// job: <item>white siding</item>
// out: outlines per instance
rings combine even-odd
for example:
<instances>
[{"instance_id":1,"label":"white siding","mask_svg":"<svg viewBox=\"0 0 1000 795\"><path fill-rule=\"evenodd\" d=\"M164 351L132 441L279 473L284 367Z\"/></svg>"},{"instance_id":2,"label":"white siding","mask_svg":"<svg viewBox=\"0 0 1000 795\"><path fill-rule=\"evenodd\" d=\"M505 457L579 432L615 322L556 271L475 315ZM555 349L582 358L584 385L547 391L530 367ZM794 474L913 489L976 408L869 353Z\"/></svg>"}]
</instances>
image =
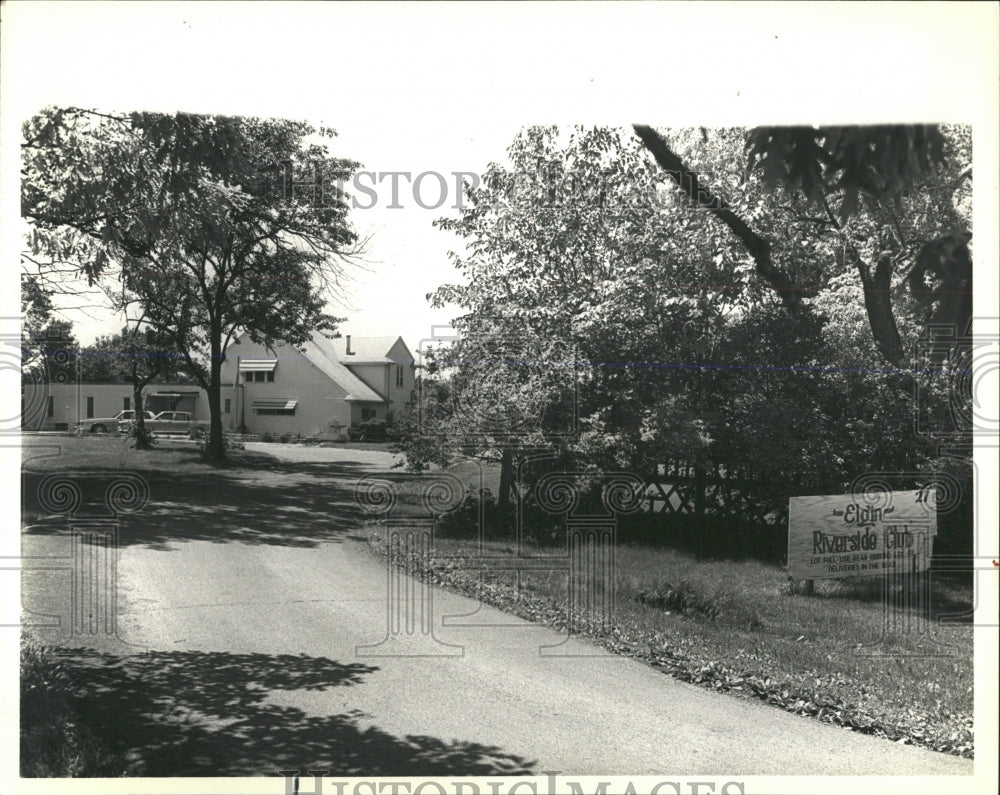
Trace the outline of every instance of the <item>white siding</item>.
<instances>
[{"instance_id":1,"label":"white siding","mask_svg":"<svg viewBox=\"0 0 1000 795\"><path fill-rule=\"evenodd\" d=\"M94 408L93 418L112 418L124 409L124 398L129 398L131 410L135 408L132 383L97 383L65 384L51 383L47 384L28 384L24 386L23 427L33 430L54 430L62 426L71 431L77 422L87 419L88 397L93 399ZM179 391L180 392L198 392L178 405L177 410L193 411L195 419L208 422L209 418L207 394L199 388L190 384L151 384L143 390L144 408L148 410L168 410L166 405L155 409L151 407L150 398L157 392ZM52 397L53 417L47 417L47 402Z\"/></svg>"},{"instance_id":2,"label":"white siding","mask_svg":"<svg viewBox=\"0 0 1000 795\"><path fill-rule=\"evenodd\" d=\"M236 431L243 422L250 433L278 435L286 434L311 438L341 438L351 421L350 406L343 400L347 393L292 346L282 345L271 351L245 338L241 342L230 345L222 370L223 376L222 398L232 399L233 411L226 423L227 427ZM278 358L273 382L235 383L238 358L257 359ZM298 401L293 415L277 415L259 414L253 408L253 402L260 399L285 399Z\"/></svg>"}]
</instances>

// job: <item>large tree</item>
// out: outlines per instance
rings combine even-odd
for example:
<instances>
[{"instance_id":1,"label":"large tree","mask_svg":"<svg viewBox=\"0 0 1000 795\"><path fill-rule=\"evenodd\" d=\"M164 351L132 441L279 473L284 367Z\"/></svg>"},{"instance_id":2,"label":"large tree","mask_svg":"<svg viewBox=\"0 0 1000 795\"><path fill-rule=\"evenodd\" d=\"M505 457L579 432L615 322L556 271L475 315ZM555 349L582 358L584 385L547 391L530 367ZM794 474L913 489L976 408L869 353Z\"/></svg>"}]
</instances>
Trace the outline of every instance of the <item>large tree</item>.
<instances>
[{"instance_id":1,"label":"large tree","mask_svg":"<svg viewBox=\"0 0 1000 795\"><path fill-rule=\"evenodd\" d=\"M127 380L133 387L132 401L136 419L135 439L137 448L148 449L151 445L150 437L146 430L144 414L144 390L154 379L173 380L177 378L182 365L181 360L182 354L175 349L172 338L164 332L136 323L125 327L118 334L99 337L94 343L81 349L81 370L84 380Z\"/></svg>"},{"instance_id":2,"label":"large tree","mask_svg":"<svg viewBox=\"0 0 1000 795\"><path fill-rule=\"evenodd\" d=\"M811 224L829 232L827 256L836 261L827 274L855 270L863 287L863 300L874 343L886 361L900 365L906 357L892 305L893 290L905 279L913 296L925 307L928 322L953 325L957 336L967 333L972 313L972 264L968 245L971 235L967 221L956 212L951 199L971 177L971 144L968 128L941 129L936 126L891 126L861 127L766 127L753 130L745 139L747 165L764 176L764 186L790 207L812 208ZM752 257L757 273L793 314L803 311L803 299L816 288L796 278L777 252L783 241L760 230L753 215L729 201L664 134L646 125L634 125L635 132L683 194L728 229ZM921 213L926 217L913 229L913 215Z\"/></svg>"},{"instance_id":3,"label":"large tree","mask_svg":"<svg viewBox=\"0 0 1000 795\"><path fill-rule=\"evenodd\" d=\"M300 342L315 328L334 329L337 319L325 313L326 301L336 289L345 263L356 251L357 239L348 222L345 196L339 188L358 164L332 156L309 123L285 120L151 113L112 114L74 109L48 109L24 124L22 214L30 223L29 245L35 257L51 263L74 262L91 281L115 282L119 307L139 306L147 326L170 337L196 380L208 393L211 423L207 454L215 461L224 457L220 391L221 369L229 342L242 329L257 343Z\"/></svg>"},{"instance_id":4,"label":"large tree","mask_svg":"<svg viewBox=\"0 0 1000 795\"><path fill-rule=\"evenodd\" d=\"M742 300L750 279L728 279L731 268L740 269L723 246L670 196L661 174L647 161L639 144L621 131L601 128L562 130L540 127L523 130L508 150L509 165L490 164L477 187L468 186L465 207L458 218L441 220L438 225L461 236L466 250L452 256L462 281L441 287L430 298L437 307L457 305L462 313L455 320L463 339L447 353L456 370L445 386L426 380L434 417L446 416L450 432L435 437L435 445L412 442L410 459L442 452L442 438L451 444L450 454L468 454L470 446L459 440L483 436L477 423L484 417L507 431L491 435L479 448L501 460L501 513L505 510L513 469L545 448L563 464L581 472L638 466L662 399L679 389L684 374L666 363L699 361L708 355L726 314ZM695 448L702 443L695 417L682 428L673 428L671 439L684 439ZM518 368L497 368L494 359L507 350L506 360L524 363ZM525 418L515 422L509 412Z\"/></svg>"},{"instance_id":5,"label":"large tree","mask_svg":"<svg viewBox=\"0 0 1000 795\"><path fill-rule=\"evenodd\" d=\"M679 130L661 135L685 170L671 175L654 166L637 140L618 130L531 128L519 135L508 151L508 165L491 164L458 217L439 224L461 236L466 248L452 257L462 279L433 293L433 303L459 306L458 328L481 329L501 318L506 327L526 326L536 340L566 340L576 350L579 418L576 435L524 434L516 443L549 444L572 469L630 469L644 474L666 458L685 458L709 466L717 462L757 470L766 485L759 500L779 509L793 487L840 490L862 472L929 467L933 444L913 432L913 379L901 378L926 319L921 302L904 291L913 259L960 224L947 173L935 173L896 203L861 200L844 219L840 193L830 188L825 211L795 190L774 184L747 157L748 130ZM889 357L872 330L868 263L890 256L895 314L889 313L895 340ZM486 415L504 416L494 397L504 390L467 389L489 376L470 367L466 378L453 378L433 392L436 412L457 402L460 391ZM956 171L963 156L960 131L944 141L948 168ZM725 190L725 201L692 180L709 172ZM889 368L885 359L906 354Z\"/></svg>"}]
</instances>

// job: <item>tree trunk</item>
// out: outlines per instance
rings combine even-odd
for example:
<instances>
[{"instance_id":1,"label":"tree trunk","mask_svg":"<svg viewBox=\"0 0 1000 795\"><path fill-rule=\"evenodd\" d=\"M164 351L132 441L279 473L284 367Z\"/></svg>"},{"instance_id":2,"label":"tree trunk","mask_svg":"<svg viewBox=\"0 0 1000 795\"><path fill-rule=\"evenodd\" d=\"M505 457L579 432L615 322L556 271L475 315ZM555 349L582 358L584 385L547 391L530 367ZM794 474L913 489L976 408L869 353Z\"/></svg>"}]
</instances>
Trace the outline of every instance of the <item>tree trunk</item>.
<instances>
[{"instance_id":1,"label":"tree trunk","mask_svg":"<svg viewBox=\"0 0 1000 795\"><path fill-rule=\"evenodd\" d=\"M513 450L505 447L502 452L499 491L497 498L496 525L494 530L495 536L500 537L506 534L511 510L513 486Z\"/></svg>"},{"instance_id":2,"label":"tree trunk","mask_svg":"<svg viewBox=\"0 0 1000 795\"><path fill-rule=\"evenodd\" d=\"M868 266L860 258L856 259L856 266L863 284L865 306L871 330L878 350L889 363L898 364L903 360L903 350L901 341L892 311L890 290L892 269L891 259L886 255L880 259L873 276Z\"/></svg>"},{"instance_id":3,"label":"tree trunk","mask_svg":"<svg viewBox=\"0 0 1000 795\"><path fill-rule=\"evenodd\" d=\"M143 394L144 385L137 378L133 377L133 404L135 413L136 439L136 449L151 449L152 446L146 432L144 415Z\"/></svg>"},{"instance_id":4,"label":"tree trunk","mask_svg":"<svg viewBox=\"0 0 1000 795\"><path fill-rule=\"evenodd\" d=\"M133 406L135 413L135 449L145 450L152 449L151 439L146 432L142 394L143 390L149 381L138 378L138 367L133 359L131 370L133 389Z\"/></svg>"},{"instance_id":5,"label":"tree trunk","mask_svg":"<svg viewBox=\"0 0 1000 795\"><path fill-rule=\"evenodd\" d=\"M206 450L206 456L210 463L222 463L226 459L221 414L221 373L222 361L220 337L213 329L211 347L210 376L209 380L208 397L210 416L210 426L208 444Z\"/></svg>"}]
</instances>

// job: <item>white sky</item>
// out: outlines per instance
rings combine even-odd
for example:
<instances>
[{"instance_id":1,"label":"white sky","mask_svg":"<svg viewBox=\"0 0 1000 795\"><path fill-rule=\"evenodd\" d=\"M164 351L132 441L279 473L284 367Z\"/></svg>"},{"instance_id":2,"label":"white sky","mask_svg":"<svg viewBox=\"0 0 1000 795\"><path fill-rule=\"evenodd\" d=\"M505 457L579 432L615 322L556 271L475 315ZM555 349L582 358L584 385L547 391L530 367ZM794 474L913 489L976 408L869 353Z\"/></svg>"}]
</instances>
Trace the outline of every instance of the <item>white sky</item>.
<instances>
[{"instance_id":1,"label":"white sky","mask_svg":"<svg viewBox=\"0 0 1000 795\"><path fill-rule=\"evenodd\" d=\"M341 132L336 151L378 171L477 171L502 155L517 130L530 123L697 124L959 121L974 124L976 299L977 332L997 334L997 245L998 5L990 3L653 3L519 4L71 3L5 2L0 21L0 256L4 289L0 290L0 342L18 339L18 176L20 121L48 104L295 117L329 125ZM451 315L429 311L423 296L454 276L445 254L455 242L429 224L440 213L419 209L408 199L404 210L377 209L354 214L359 228L376 232L369 254L374 271L356 276L346 332L361 335L402 334L411 347ZM977 677L977 741L981 748L996 747L996 679ZM0 348L0 416L16 420L20 374L17 354ZM11 436L12 455L2 459L8 509L18 504L17 436ZM819 781L771 781L752 791L827 791ZM996 449L976 452L981 485L997 482ZM989 554L996 554L995 495L982 512ZM5 706L0 731L2 747L16 748L16 719ZM84 340L118 326L111 318L104 328L77 316L77 331ZM977 666L995 665L995 633L989 643L976 644ZM3 659L16 660L16 633L0 631ZM995 369L982 394L987 406L997 406ZM980 608L995 616L995 587L980 594ZM266 784L231 782L233 792L271 791ZM906 792L934 791L938 785L908 781ZM16 582L2 594L3 603L18 605ZM7 533L5 551L17 556L17 533ZM49 781L32 790L22 781L16 791L54 791ZM177 781L166 781L159 791L179 792ZM995 788L995 776L978 783Z\"/></svg>"},{"instance_id":2,"label":"white sky","mask_svg":"<svg viewBox=\"0 0 1000 795\"><path fill-rule=\"evenodd\" d=\"M862 26L838 5L821 9L780 3L780 29L766 22L760 7L684 4L542 6L379 4L370 7L338 4L17 3L4 6L4 22L18 32L4 39L4 73L4 132L44 104L284 116L307 119L339 130L334 152L355 158L371 171L481 171L490 160L499 160L518 129L533 122L570 122L703 124L794 117L797 121L902 119L893 103L877 102L859 116L853 109L874 93L899 97L901 73L852 75L848 52L819 68L816 56L839 37L850 36L853 56L874 50L884 62L906 63L907 82L924 94L906 114L919 119L932 107L947 109L947 118L969 114L976 81L954 86L936 80L935 61L913 56L970 35L962 15L936 16L925 7L894 8L872 8L870 18L892 24L892 37L876 25ZM359 335L402 334L413 349L435 324L447 324L452 313L429 310L424 295L456 276L446 257L456 238L430 226L443 212L419 208L404 182L400 209L389 209L389 185L382 183L377 207L352 213L360 232L374 234L367 256L373 269L353 275L349 306L330 309L349 318L342 330ZM118 317L69 312L83 341L121 327ZM952 49L952 69L974 74L975 46ZM692 27L703 32L691 40L685 30ZM736 34L739 49L727 46Z\"/></svg>"}]
</instances>

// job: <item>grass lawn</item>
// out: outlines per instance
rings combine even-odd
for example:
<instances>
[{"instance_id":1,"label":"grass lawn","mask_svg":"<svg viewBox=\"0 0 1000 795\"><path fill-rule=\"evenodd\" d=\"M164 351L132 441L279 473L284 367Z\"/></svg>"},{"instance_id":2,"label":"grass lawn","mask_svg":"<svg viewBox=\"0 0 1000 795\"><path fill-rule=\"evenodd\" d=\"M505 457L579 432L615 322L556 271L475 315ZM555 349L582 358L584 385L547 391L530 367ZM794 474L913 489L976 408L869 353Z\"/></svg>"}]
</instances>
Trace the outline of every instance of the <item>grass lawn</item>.
<instances>
[{"instance_id":1,"label":"grass lawn","mask_svg":"<svg viewBox=\"0 0 1000 795\"><path fill-rule=\"evenodd\" d=\"M971 758L973 751L973 629L970 624L937 622L936 615L961 612L972 607L972 585L939 577L932 581L932 620L925 622L907 613L908 629L885 636L881 579L818 581L814 596L790 594L784 568L754 561L702 560L674 550L624 545L616 550L615 622L610 627L577 615L574 628L615 652L642 659L680 679L718 690L767 701L788 710L864 732ZM419 576L521 616L561 628L567 626L568 574L564 571L481 571L478 541L436 537L430 564L411 558L407 567ZM517 557L509 542L488 542L483 552L503 560ZM371 545L381 553L383 544L380 526L372 523L367 530ZM556 548L527 548L528 557L561 554ZM601 596L604 584L589 581L582 592Z\"/></svg>"},{"instance_id":2,"label":"grass lawn","mask_svg":"<svg viewBox=\"0 0 1000 795\"><path fill-rule=\"evenodd\" d=\"M32 525L47 514L36 498L38 482L50 472L72 473L72 479L87 503L101 503L111 473L132 473L152 483L160 479L174 481L178 476L187 481L222 476L223 472L237 475L246 470L269 470L279 463L275 457L261 452L234 449L229 451L227 463L222 467L212 466L204 461L198 444L189 440L158 439L152 450L136 450L131 438L99 435L71 436L28 436L22 436L22 526ZM178 488L175 482L170 488Z\"/></svg>"},{"instance_id":3,"label":"grass lawn","mask_svg":"<svg viewBox=\"0 0 1000 795\"><path fill-rule=\"evenodd\" d=\"M61 470L80 471L123 470L148 473L182 472L186 474L209 473L219 469L203 461L197 443L184 439L158 439L152 450L135 450L132 438L91 434L80 436L22 435L22 469L41 472ZM230 449L227 468L261 468L273 464L277 459L264 453Z\"/></svg>"}]
</instances>

